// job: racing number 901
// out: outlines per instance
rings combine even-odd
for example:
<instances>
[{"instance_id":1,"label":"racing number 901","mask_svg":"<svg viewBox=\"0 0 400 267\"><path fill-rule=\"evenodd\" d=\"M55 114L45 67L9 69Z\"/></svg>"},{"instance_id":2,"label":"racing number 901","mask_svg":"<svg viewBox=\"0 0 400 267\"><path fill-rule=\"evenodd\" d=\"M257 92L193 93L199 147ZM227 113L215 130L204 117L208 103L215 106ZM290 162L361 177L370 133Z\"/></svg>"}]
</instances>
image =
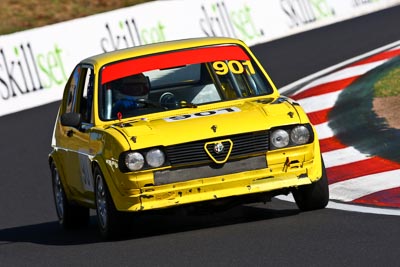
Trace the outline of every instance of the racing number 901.
<instances>
[{"instance_id":1,"label":"racing number 901","mask_svg":"<svg viewBox=\"0 0 400 267\"><path fill-rule=\"evenodd\" d=\"M245 68L247 72L251 74L255 74L255 72L254 68L251 63L250 60L242 61L242 62L235 60L231 60L227 62L223 61L219 61L213 62L213 64L212 65L217 75L224 75L228 73L228 71L230 71L234 74L242 74L245 70Z\"/></svg>"}]
</instances>

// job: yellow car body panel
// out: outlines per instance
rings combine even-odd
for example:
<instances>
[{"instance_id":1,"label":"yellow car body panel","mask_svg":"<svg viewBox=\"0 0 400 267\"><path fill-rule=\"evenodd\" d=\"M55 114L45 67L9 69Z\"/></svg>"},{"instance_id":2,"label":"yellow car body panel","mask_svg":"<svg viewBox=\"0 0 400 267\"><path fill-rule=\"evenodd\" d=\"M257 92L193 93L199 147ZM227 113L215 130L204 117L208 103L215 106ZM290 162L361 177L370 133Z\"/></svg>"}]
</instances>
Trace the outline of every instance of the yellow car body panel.
<instances>
[{"instance_id":1,"label":"yellow car body panel","mask_svg":"<svg viewBox=\"0 0 400 267\"><path fill-rule=\"evenodd\" d=\"M318 181L323 175L323 166L317 134L301 107L291 100L281 96L268 75L247 46L241 41L228 38L198 38L136 47L99 55L83 60L74 71L67 85L55 125L50 159L57 167L68 200L95 209L95 184L93 172L96 165L101 170L117 210L131 212L167 208L175 206L249 195L289 190ZM120 78L120 74L114 74L111 70L116 62L146 57L153 54L162 55L172 51L184 51L207 47L221 47L227 45L241 48L249 59L242 62L236 59L218 60L204 68L214 73L213 80L218 80L218 87L227 99L223 101L212 101L190 105L187 100L179 102L180 107L135 116L111 115L111 107L107 108L108 95L105 86L109 80ZM259 76L269 88L267 93L230 98L230 94L222 92L227 88L222 80L225 76L218 73L228 71L237 75L245 76L253 71L250 67L255 68ZM286 146L282 148L272 148L270 138L272 130L281 127L288 132L298 125L307 125L311 140L302 144ZM126 168L124 154L135 150L147 155L149 148L161 148L168 158L162 166L151 167L145 158L144 168L135 171ZM83 103L71 96L76 88L86 88L88 84L75 77L89 73L94 76L92 91ZM90 114L77 128L61 121L63 114L80 112L82 117ZM217 96L208 89L203 89L202 93L194 98ZM174 164L174 151L184 149L189 154L180 156ZM88 100L92 101L89 112L83 108ZM224 150L221 157L217 149ZM253 64L246 70L248 63ZM187 160L194 156L194 161ZM111 74L106 75L107 68Z\"/></svg>"}]
</instances>

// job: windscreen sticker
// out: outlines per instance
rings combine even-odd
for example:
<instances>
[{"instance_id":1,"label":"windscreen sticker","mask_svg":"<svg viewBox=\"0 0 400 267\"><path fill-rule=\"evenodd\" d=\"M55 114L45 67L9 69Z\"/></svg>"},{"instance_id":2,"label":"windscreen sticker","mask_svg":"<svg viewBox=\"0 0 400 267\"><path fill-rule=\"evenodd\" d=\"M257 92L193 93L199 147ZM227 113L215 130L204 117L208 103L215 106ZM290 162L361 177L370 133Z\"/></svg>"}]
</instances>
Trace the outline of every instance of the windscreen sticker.
<instances>
[{"instance_id":1,"label":"windscreen sticker","mask_svg":"<svg viewBox=\"0 0 400 267\"><path fill-rule=\"evenodd\" d=\"M178 50L173 52L156 54L153 55L129 59L108 65L102 68L101 83L102 84L127 76L152 70L157 69L171 68L184 65L195 64L206 62L212 62L217 61L222 62L225 60L233 60L238 62L243 67L241 61L249 61L249 57L242 47L234 45L223 46L205 47L194 49ZM231 66L237 68L239 66Z\"/></svg>"},{"instance_id":2,"label":"windscreen sticker","mask_svg":"<svg viewBox=\"0 0 400 267\"><path fill-rule=\"evenodd\" d=\"M228 107L230 108L225 108L221 109L213 110L198 112L196 113L186 114L164 118L165 121L169 122L173 122L191 119L206 117L235 112L239 112L241 111L239 108L235 107Z\"/></svg>"},{"instance_id":3,"label":"windscreen sticker","mask_svg":"<svg viewBox=\"0 0 400 267\"><path fill-rule=\"evenodd\" d=\"M237 60L231 60L227 61L217 61L212 64L216 74L221 75L226 75L229 71L234 74L241 74L244 72L246 72L250 74L255 74L255 71L253 66L250 61L251 60L246 60L241 62Z\"/></svg>"}]
</instances>

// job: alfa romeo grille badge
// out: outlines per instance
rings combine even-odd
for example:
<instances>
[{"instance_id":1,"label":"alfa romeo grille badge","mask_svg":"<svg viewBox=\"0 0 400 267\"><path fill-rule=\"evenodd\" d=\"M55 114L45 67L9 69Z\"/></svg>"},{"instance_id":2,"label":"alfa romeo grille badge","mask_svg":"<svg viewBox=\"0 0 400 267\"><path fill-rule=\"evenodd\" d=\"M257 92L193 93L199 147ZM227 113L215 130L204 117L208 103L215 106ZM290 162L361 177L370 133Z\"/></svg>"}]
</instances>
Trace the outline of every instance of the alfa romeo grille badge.
<instances>
[{"instance_id":1,"label":"alfa romeo grille badge","mask_svg":"<svg viewBox=\"0 0 400 267\"><path fill-rule=\"evenodd\" d=\"M217 154L219 154L223 152L224 150L224 146L221 142L217 142L219 143L214 144L214 152Z\"/></svg>"}]
</instances>

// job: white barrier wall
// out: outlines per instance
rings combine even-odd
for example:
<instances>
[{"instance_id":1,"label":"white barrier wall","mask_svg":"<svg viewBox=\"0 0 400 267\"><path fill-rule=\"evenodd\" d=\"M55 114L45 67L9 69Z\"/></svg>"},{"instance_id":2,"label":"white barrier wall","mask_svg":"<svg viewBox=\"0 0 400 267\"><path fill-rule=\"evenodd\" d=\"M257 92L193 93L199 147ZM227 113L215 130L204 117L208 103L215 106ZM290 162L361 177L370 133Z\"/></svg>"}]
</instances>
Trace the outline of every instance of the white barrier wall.
<instances>
[{"instance_id":1,"label":"white barrier wall","mask_svg":"<svg viewBox=\"0 0 400 267\"><path fill-rule=\"evenodd\" d=\"M400 0L236 0L194 0L188 1L171 0L167 1L156 1L74 20L7 35L0 36L0 116L52 102L61 99L63 88L74 66L81 60L92 55L123 48L168 40L208 36L227 36L241 39L249 45L266 42L300 32L319 27L400 4Z\"/></svg>"}]
</instances>

